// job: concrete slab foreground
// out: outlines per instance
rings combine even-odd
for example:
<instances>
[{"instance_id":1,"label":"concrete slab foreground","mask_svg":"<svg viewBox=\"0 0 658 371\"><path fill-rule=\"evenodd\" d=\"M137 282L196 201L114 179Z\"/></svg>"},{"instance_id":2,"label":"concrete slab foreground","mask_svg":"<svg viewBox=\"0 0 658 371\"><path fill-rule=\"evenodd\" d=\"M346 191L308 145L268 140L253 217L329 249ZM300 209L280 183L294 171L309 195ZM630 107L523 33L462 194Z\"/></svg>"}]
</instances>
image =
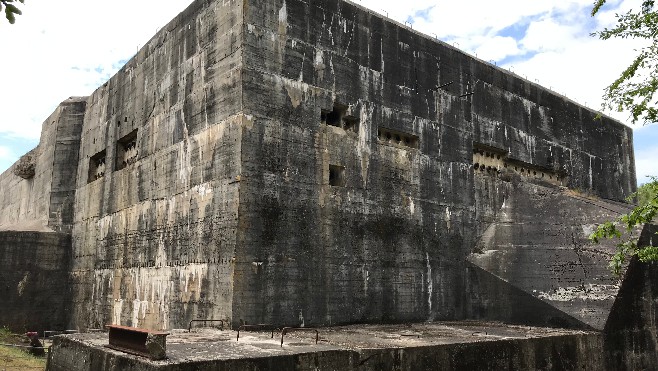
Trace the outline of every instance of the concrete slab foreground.
<instances>
[{"instance_id":1,"label":"concrete slab foreground","mask_svg":"<svg viewBox=\"0 0 658 371\"><path fill-rule=\"evenodd\" d=\"M106 333L77 334L58 337L54 343L48 366L49 371L104 370L317 370L456 370L553 369L559 370L598 369L603 368L603 358L600 351L602 339L599 333L595 332L507 325L496 323L474 322L443 322L405 325L363 325L323 328L319 329L320 339L316 346L314 332L298 332L286 334L282 347L280 332L275 332L273 338L270 332L242 332L238 341L236 331L210 329L188 330L173 330L168 339L167 350L168 360L156 361L107 349L108 337Z\"/></svg>"}]
</instances>

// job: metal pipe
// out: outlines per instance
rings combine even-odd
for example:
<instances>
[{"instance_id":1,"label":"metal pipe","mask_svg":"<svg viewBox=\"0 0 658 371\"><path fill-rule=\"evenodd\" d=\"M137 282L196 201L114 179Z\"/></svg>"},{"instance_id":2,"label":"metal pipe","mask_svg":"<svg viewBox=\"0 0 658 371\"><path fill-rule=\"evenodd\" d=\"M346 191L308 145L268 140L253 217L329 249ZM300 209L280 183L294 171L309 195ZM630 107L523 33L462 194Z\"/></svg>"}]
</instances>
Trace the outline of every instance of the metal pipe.
<instances>
[{"instance_id":1,"label":"metal pipe","mask_svg":"<svg viewBox=\"0 0 658 371\"><path fill-rule=\"evenodd\" d=\"M242 325L238 328L236 341L239 341L240 333L240 331L260 331L264 330L271 331L271 338L273 338L273 335L276 328L274 325L268 324L258 324L254 325Z\"/></svg>"},{"instance_id":2,"label":"metal pipe","mask_svg":"<svg viewBox=\"0 0 658 371\"><path fill-rule=\"evenodd\" d=\"M224 328L224 320L206 319L194 319L190 321L188 327L188 332L191 332L192 323L195 322L221 322L221 330L225 329Z\"/></svg>"},{"instance_id":3,"label":"metal pipe","mask_svg":"<svg viewBox=\"0 0 658 371\"><path fill-rule=\"evenodd\" d=\"M317 329L311 328L299 328L285 327L282 329L281 336L281 343L280 345L282 348L285 334L289 332L308 331L313 331L316 333L315 342L317 346L317 344L319 340L319 332Z\"/></svg>"}]
</instances>

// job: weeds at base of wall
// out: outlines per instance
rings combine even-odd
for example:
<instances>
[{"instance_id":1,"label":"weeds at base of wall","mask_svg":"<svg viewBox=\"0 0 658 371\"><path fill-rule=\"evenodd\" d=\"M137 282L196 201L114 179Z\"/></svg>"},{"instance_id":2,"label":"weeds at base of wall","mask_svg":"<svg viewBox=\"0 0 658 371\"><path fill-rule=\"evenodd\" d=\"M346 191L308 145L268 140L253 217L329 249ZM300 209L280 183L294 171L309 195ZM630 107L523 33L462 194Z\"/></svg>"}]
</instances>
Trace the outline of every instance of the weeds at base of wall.
<instances>
[{"instance_id":1,"label":"weeds at base of wall","mask_svg":"<svg viewBox=\"0 0 658 371\"><path fill-rule=\"evenodd\" d=\"M37 370L45 370L46 362L46 357L37 357L32 355L21 349L8 346L4 346L0 345L0 371ZM0 343L7 344L12 344L24 346L30 344L25 342L24 336L12 333L7 328L0 328Z\"/></svg>"}]
</instances>

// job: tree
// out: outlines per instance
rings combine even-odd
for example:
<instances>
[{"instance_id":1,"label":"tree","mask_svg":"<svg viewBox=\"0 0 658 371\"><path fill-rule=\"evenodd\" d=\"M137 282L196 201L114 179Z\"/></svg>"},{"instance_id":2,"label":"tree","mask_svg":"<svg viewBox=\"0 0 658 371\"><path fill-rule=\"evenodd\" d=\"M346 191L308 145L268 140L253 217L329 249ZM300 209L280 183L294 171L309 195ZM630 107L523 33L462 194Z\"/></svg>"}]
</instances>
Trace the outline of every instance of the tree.
<instances>
[{"instance_id":1,"label":"tree","mask_svg":"<svg viewBox=\"0 0 658 371\"><path fill-rule=\"evenodd\" d=\"M639 206L642 206L650 203L652 199L656 197L656 186L655 182L652 182L641 185L638 189L636 193L636 201Z\"/></svg>"},{"instance_id":2,"label":"tree","mask_svg":"<svg viewBox=\"0 0 658 371\"><path fill-rule=\"evenodd\" d=\"M630 111L633 123L654 123L658 121L658 99L654 98L658 87L658 13L655 9L653 0L643 0L640 11L631 10L624 14L616 14L617 22L616 26L610 29L606 28L592 34L606 41L611 38L632 39L643 39L647 41L648 45L640 49L638 54L633 61L621 74L616 80L605 89L603 108L620 112ZM607 0L597 0L592 10L592 16L596 15L605 4Z\"/></svg>"},{"instance_id":3,"label":"tree","mask_svg":"<svg viewBox=\"0 0 658 371\"><path fill-rule=\"evenodd\" d=\"M624 14L616 14L617 22L615 27L592 33L604 40L612 38L637 38L646 40L648 45L642 48L631 64L621 74L616 80L605 89L603 109L630 111L633 123L641 122L646 125L658 121L658 99L654 98L658 87L658 13L655 9L655 0L643 0L640 11L631 10ZM612 221L599 225L596 231L589 238L597 244L602 238L619 239L616 252L611 259L610 266L616 275L620 275L622 266L630 258L636 255L641 262L658 261L658 247L648 246L639 246L629 233L637 227L652 222L658 213L658 177L651 177L652 181L640 187L637 192L630 196L628 201L636 200L637 204L630 212ZM594 17L608 0L596 0L591 13Z\"/></svg>"},{"instance_id":4,"label":"tree","mask_svg":"<svg viewBox=\"0 0 658 371\"><path fill-rule=\"evenodd\" d=\"M634 197L638 203L630 212L621 216L614 221L607 222L598 226L596 231L590 236L590 240L596 243L605 238L612 239L618 239L621 241L617 246L617 251L610 260L610 267L616 275L620 275L622 267L629 257L637 256L640 261L645 262L658 261L658 247L650 246L638 246L637 241L630 233L637 227L652 222L658 213L658 178L652 176L652 181L641 186L636 193L632 194L628 199L631 202Z\"/></svg>"},{"instance_id":5,"label":"tree","mask_svg":"<svg viewBox=\"0 0 658 371\"><path fill-rule=\"evenodd\" d=\"M4 9L6 19L8 20L10 24L15 24L15 16L22 14L21 10L16 7L15 4L17 1L24 4L24 0L0 0L0 13Z\"/></svg>"}]
</instances>

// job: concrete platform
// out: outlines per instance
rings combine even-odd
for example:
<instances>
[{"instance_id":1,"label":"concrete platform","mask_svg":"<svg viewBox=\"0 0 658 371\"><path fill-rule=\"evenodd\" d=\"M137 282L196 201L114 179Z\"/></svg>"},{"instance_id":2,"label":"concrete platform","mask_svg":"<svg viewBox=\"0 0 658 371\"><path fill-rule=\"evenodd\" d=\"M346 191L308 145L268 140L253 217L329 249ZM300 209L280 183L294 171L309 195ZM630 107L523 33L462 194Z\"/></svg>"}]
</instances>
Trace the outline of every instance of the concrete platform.
<instances>
[{"instance_id":1,"label":"concrete platform","mask_svg":"<svg viewBox=\"0 0 658 371\"><path fill-rule=\"evenodd\" d=\"M109 341L107 333L76 334L56 337L47 369L51 371L100 370L375 370L562 370L603 369L602 338L598 332L579 331L475 322L445 322L404 325L360 325L319 329L320 337L316 346L314 332L298 332L285 335L283 346L281 346L281 332L275 332L273 339L270 332L241 332L239 342L236 331L211 329L173 330L167 340L167 360L154 361L105 348Z\"/></svg>"}]
</instances>

